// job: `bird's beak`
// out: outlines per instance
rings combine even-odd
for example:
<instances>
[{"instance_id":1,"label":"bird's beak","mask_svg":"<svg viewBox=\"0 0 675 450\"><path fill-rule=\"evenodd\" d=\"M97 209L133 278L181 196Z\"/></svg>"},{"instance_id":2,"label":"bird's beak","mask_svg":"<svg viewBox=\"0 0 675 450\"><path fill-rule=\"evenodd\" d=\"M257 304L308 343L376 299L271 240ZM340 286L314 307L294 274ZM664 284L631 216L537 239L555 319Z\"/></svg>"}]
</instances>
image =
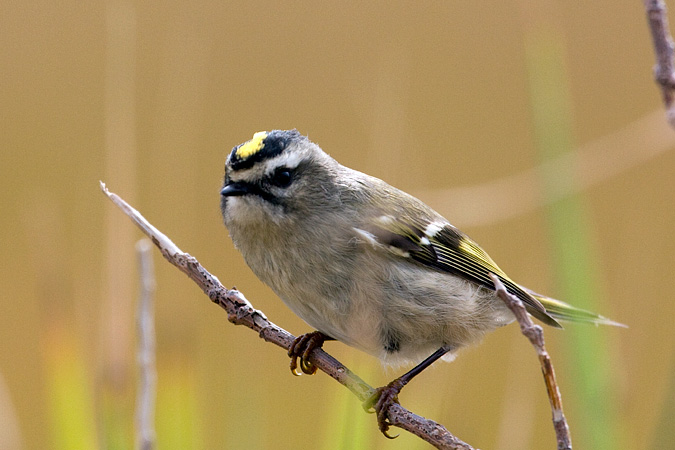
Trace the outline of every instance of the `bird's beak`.
<instances>
[{"instance_id":1,"label":"bird's beak","mask_svg":"<svg viewBox=\"0 0 675 450\"><path fill-rule=\"evenodd\" d=\"M250 193L250 191L247 185L242 183L231 182L223 187L221 191L221 196L225 197L234 196L241 196Z\"/></svg>"}]
</instances>

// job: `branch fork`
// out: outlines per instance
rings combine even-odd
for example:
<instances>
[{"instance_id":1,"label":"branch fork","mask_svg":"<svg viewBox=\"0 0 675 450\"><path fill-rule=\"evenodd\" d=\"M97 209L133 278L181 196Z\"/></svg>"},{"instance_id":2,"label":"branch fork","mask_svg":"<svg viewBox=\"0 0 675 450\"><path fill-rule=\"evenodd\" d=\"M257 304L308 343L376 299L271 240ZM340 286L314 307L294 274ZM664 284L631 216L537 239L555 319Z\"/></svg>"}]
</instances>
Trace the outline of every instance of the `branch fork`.
<instances>
[{"instance_id":1,"label":"branch fork","mask_svg":"<svg viewBox=\"0 0 675 450\"><path fill-rule=\"evenodd\" d=\"M254 308L244 295L235 288L227 289L192 256L182 251L165 235L152 225L138 212L117 195L108 190L102 181L100 187L104 194L130 218L151 240L159 249L164 258L177 267L196 283L211 300L225 310L229 321L236 325L243 325L257 332L264 341L272 343L288 351L296 337L269 320L263 312ZM572 450L569 431L562 409L562 404L550 358L544 347L543 330L532 322L520 300L508 293L497 277L493 276L495 287L499 296L514 313L521 327L522 333L528 337L537 351L541 363L552 408L554 425L558 439L558 450ZM473 450L473 447L451 434L443 425L415 414L396 402L388 408L387 413L389 425L401 428L419 437L439 449L450 450ZM316 348L309 356L309 361L313 366L327 374L346 387L362 402L370 398L375 390L354 373L322 349Z\"/></svg>"}]
</instances>

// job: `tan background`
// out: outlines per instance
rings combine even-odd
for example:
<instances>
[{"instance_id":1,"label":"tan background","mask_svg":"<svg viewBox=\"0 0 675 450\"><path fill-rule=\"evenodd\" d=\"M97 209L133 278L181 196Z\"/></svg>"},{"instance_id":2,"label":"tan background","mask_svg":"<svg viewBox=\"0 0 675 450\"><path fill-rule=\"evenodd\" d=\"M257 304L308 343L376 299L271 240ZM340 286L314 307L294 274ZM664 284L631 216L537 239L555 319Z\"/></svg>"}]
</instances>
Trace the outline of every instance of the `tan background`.
<instances>
[{"instance_id":1,"label":"tan background","mask_svg":"<svg viewBox=\"0 0 675 450\"><path fill-rule=\"evenodd\" d=\"M260 130L297 127L344 164L379 177L421 197L478 241L513 278L538 291L560 296L571 290L559 254L581 242L589 299L566 298L630 325L628 330L570 325L564 332L547 331L576 448L666 449L675 439L675 337L672 277L674 270L675 133L665 126L658 92L651 79L653 56L641 2L453 2L222 2L106 2L5 0L0 17L0 181L2 271L0 277L0 448L129 448L133 444L135 259L133 246L140 233L99 193L98 180L103 180L229 286L235 285L272 320L296 334L310 330L256 280L232 246L219 216L218 201L224 161L230 149ZM363 413L357 400L326 376L292 378L285 355L246 330L232 327L187 278L157 258L158 441L160 448L426 448L409 434L391 442L378 435L373 417ZM450 364L438 364L405 389L401 400L408 408L440 422L473 446L488 449L554 449L550 413L534 353L514 325L498 331ZM383 384L400 372L381 370L377 362L336 342L326 348L375 386ZM564 219L579 226L567 235ZM558 105L546 123L546 105ZM550 140L565 144L551 151Z\"/></svg>"}]
</instances>

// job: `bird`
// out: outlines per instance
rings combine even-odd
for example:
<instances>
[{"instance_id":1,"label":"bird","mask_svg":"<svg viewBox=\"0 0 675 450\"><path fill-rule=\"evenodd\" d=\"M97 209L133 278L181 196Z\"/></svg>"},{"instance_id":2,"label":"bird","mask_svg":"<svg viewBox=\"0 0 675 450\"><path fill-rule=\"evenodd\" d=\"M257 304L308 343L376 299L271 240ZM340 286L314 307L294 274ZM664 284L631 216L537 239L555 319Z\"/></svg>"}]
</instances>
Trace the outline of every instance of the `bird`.
<instances>
[{"instance_id":1,"label":"bird","mask_svg":"<svg viewBox=\"0 0 675 450\"><path fill-rule=\"evenodd\" d=\"M508 292L521 300L529 314L548 326L559 328L566 321L611 325L622 325L607 318L530 290L513 281L477 243L420 200L376 178L342 165L296 129L256 132L251 139L234 147L226 160L223 186L220 191L220 205L224 223L234 244L256 276L273 290L289 308L315 330L295 339L289 350L291 372L313 374L316 370L309 360L310 353L328 340L336 340L379 358L386 365L415 365L412 369L380 388L364 404L364 408L376 412L379 430L389 438L387 411L405 385L438 359L451 361L460 349L480 341L484 335L515 320L514 315L497 296L492 276L496 276Z\"/></svg>"}]
</instances>

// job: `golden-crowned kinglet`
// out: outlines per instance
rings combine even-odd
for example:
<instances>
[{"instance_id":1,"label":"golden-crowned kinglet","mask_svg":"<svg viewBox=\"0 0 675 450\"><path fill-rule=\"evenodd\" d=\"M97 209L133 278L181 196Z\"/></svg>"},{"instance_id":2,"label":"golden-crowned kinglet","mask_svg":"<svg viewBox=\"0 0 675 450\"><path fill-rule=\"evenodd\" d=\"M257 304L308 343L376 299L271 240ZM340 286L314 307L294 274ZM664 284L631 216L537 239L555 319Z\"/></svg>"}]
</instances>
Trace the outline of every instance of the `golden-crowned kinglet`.
<instances>
[{"instance_id":1,"label":"golden-crowned kinglet","mask_svg":"<svg viewBox=\"0 0 675 450\"><path fill-rule=\"evenodd\" d=\"M307 360L310 351L328 339L335 339L373 355L390 364L411 362L419 364L409 372L378 391L368 404L376 409L381 430L387 432L386 410L403 386L426 367L441 357L450 361L458 349L479 340L484 334L513 321L514 316L496 295L490 274L497 275L509 292L522 300L530 314L546 324L559 327L558 320L616 324L606 318L530 291L511 280L477 244L424 203L378 179L341 165L299 132L275 130L256 133L251 140L235 147L226 161L224 185L221 191L221 208L225 224L233 241L254 273L265 283L300 317L318 331L300 336L290 350L291 368L295 373L298 358L303 372L312 374L315 369Z\"/></svg>"}]
</instances>

